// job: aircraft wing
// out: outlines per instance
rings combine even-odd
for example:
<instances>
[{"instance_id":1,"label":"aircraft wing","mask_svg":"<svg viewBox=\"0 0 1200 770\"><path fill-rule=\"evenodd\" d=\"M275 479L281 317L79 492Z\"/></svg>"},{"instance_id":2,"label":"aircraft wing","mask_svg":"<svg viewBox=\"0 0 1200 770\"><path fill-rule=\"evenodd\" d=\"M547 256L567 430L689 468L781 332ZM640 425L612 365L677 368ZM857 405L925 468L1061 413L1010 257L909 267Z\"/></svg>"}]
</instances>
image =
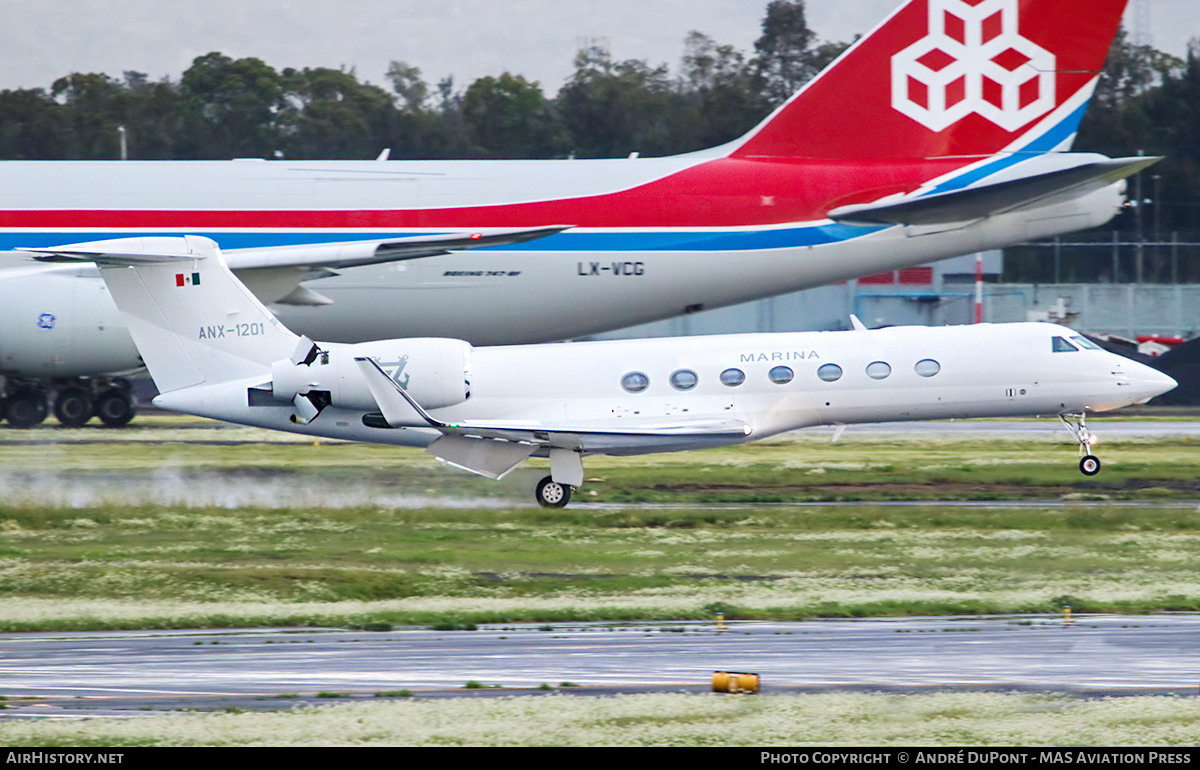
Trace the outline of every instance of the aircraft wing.
<instances>
[{"instance_id":1,"label":"aircraft wing","mask_svg":"<svg viewBox=\"0 0 1200 770\"><path fill-rule=\"evenodd\" d=\"M406 238L354 241L232 250L224 252L227 264L234 271L281 268L341 268L444 255L455 251L515 244L531 241L561 232L571 227L562 225L537 228L513 228L414 236ZM34 259L47 262L88 261L151 262L194 259L192 253L179 251L179 238L136 237L70 245L62 247L18 248L20 252L30 253Z\"/></svg>"},{"instance_id":2,"label":"aircraft wing","mask_svg":"<svg viewBox=\"0 0 1200 770\"><path fill-rule=\"evenodd\" d=\"M1067 168L941 193L930 194L903 199L839 207L829 212L829 218L840 223L854 225L936 225L976 220L1010 211L1059 195L1082 195L1111 185L1159 161L1162 157L1134 157L1128 158L1099 160Z\"/></svg>"},{"instance_id":3,"label":"aircraft wing","mask_svg":"<svg viewBox=\"0 0 1200 770\"><path fill-rule=\"evenodd\" d=\"M376 427L434 428L443 434L425 450L458 467L496 479L539 450L556 449L617 454L656 448L664 450L723 445L744 440L753 430L742 420L715 420L631 421L624 425L573 423L554 424L533 422L521 423L488 420L462 424L442 422L432 417L385 373L374 359L359 356L356 360L381 411L376 417Z\"/></svg>"},{"instance_id":4,"label":"aircraft wing","mask_svg":"<svg viewBox=\"0 0 1200 770\"><path fill-rule=\"evenodd\" d=\"M523 243L556 234L571 227L561 225L536 228L513 228L414 236L406 238L354 241L244 249L223 252L228 265L256 296L268 303L317 306L329 304L333 301L311 289L299 285L315 270L326 270L446 255L455 251ZM179 239L167 237L137 237L57 247L17 249L31 254L35 260L51 262L79 261L104 263L116 260L120 262L145 262L194 259L189 253L174 253Z\"/></svg>"},{"instance_id":5,"label":"aircraft wing","mask_svg":"<svg viewBox=\"0 0 1200 770\"><path fill-rule=\"evenodd\" d=\"M569 224L536 228L513 228L414 236L406 238L341 242L230 250L223 252L229 267L237 272L255 269L288 268L343 268L444 255L454 251L523 243L552 235L570 228Z\"/></svg>"}]
</instances>

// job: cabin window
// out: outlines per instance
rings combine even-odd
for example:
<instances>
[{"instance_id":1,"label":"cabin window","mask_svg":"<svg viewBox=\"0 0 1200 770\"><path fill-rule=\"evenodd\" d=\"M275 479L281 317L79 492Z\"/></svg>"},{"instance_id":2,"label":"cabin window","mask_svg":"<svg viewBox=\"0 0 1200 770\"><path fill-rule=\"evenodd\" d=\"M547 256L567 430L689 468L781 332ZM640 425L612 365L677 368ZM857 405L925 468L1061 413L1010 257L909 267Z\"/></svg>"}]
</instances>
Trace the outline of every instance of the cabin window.
<instances>
[{"instance_id":1,"label":"cabin window","mask_svg":"<svg viewBox=\"0 0 1200 770\"><path fill-rule=\"evenodd\" d=\"M744 383L746 376L742 370L735 368L731 368L723 371L719 377L721 383L727 386L732 387L739 386Z\"/></svg>"},{"instance_id":2,"label":"cabin window","mask_svg":"<svg viewBox=\"0 0 1200 770\"><path fill-rule=\"evenodd\" d=\"M1052 338L1052 352L1077 352L1079 349L1065 338L1056 336Z\"/></svg>"},{"instance_id":3,"label":"cabin window","mask_svg":"<svg viewBox=\"0 0 1200 770\"><path fill-rule=\"evenodd\" d=\"M867 375L873 379L880 380L887 378L891 372L891 366L885 362L877 361L869 364L866 368Z\"/></svg>"},{"instance_id":4,"label":"cabin window","mask_svg":"<svg viewBox=\"0 0 1200 770\"><path fill-rule=\"evenodd\" d=\"M843 374L842 368L838 364L829 363L818 367L817 374L820 379L827 382L834 382L841 378Z\"/></svg>"},{"instance_id":5,"label":"cabin window","mask_svg":"<svg viewBox=\"0 0 1200 770\"><path fill-rule=\"evenodd\" d=\"M632 372L623 376L621 380L621 386L627 391L631 393L636 393L644 391L649 386L649 380L648 376L640 372Z\"/></svg>"},{"instance_id":6,"label":"cabin window","mask_svg":"<svg viewBox=\"0 0 1200 770\"><path fill-rule=\"evenodd\" d=\"M785 384L791 381L794 377L794 373L791 368L784 366L778 366L771 369L768 374L769 379L774 383L779 384Z\"/></svg>"},{"instance_id":7,"label":"cabin window","mask_svg":"<svg viewBox=\"0 0 1200 770\"><path fill-rule=\"evenodd\" d=\"M669 381L673 388L683 391L689 390L695 387L698 382L698 376L694 371L685 369L674 371L670 376Z\"/></svg>"},{"instance_id":8,"label":"cabin window","mask_svg":"<svg viewBox=\"0 0 1200 770\"><path fill-rule=\"evenodd\" d=\"M940 372L940 364L936 361L932 359L924 359L915 363L914 370L919 376L926 377L932 377L936 375Z\"/></svg>"},{"instance_id":9,"label":"cabin window","mask_svg":"<svg viewBox=\"0 0 1200 770\"><path fill-rule=\"evenodd\" d=\"M1097 350L1103 350L1100 346L1083 336L1074 336L1069 339L1084 349Z\"/></svg>"}]
</instances>

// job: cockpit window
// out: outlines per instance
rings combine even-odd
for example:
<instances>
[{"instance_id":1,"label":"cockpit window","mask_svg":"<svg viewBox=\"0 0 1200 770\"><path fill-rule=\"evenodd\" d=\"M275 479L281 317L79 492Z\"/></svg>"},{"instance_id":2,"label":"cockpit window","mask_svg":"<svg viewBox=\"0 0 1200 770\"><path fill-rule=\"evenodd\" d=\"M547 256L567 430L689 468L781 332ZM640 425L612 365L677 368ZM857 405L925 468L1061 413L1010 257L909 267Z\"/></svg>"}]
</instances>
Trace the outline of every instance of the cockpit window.
<instances>
[{"instance_id":1,"label":"cockpit window","mask_svg":"<svg viewBox=\"0 0 1200 770\"><path fill-rule=\"evenodd\" d=\"M1074 336L1069 338L1075 343L1082 348L1092 350L1103 350L1100 346L1083 336Z\"/></svg>"},{"instance_id":2,"label":"cockpit window","mask_svg":"<svg viewBox=\"0 0 1200 770\"><path fill-rule=\"evenodd\" d=\"M1066 339L1062 337L1055 336L1053 337L1052 350L1054 352L1078 352L1079 348L1078 348Z\"/></svg>"}]
</instances>

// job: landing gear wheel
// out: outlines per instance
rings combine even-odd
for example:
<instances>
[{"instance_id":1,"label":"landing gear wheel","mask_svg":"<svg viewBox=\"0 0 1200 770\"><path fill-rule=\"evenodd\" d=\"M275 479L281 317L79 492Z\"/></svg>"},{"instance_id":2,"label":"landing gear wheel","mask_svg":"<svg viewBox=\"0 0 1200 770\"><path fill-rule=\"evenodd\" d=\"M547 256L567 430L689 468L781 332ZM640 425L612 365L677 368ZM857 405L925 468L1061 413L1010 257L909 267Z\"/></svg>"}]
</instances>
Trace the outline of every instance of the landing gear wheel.
<instances>
[{"instance_id":1,"label":"landing gear wheel","mask_svg":"<svg viewBox=\"0 0 1200 770\"><path fill-rule=\"evenodd\" d=\"M1100 460L1091 454L1091 447L1097 439L1086 427L1086 413L1073 414L1060 414L1059 416L1065 427L1070 431L1077 442L1082 456L1079 465L1080 471L1087 476L1094 476L1099 472L1101 465ZM1076 423L1070 422L1073 417L1078 419Z\"/></svg>"},{"instance_id":2,"label":"landing gear wheel","mask_svg":"<svg viewBox=\"0 0 1200 770\"><path fill-rule=\"evenodd\" d=\"M571 496L571 487L554 481L551 476L547 476L537 484L535 496L540 506L552 508L561 508L567 505Z\"/></svg>"},{"instance_id":3,"label":"landing gear wheel","mask_svg":"<svg viewBox=\"0 0 1200 770\"><path fill-rule=\"evenodd\" d=\"M90 393L80 388L66 388L57 394L53 411L55 416L63 427L80 427L88 422L93 414L93 401Z\"/></svg>"},{"instance_id":4,"label":"landing gear wheel","mask_svg":"<svg viewBox=\"0 0 1200 770\"><path fill-rule=\"evenodd\" d=\"M129 392L119 388L113 388L102 393L97 400L95 410L98 417L108 427L121 427L130 422L136 413Z\"/></svg>"},{"instance_id":5,"label":"landing gear wheel","mask_svg":"<svg viewBox=\"0 0 1200 770\"><path fill-rule=\"evenodd\" d=\"M39 390L25 390L17 393L7 399L5 407L5 417L12 428L29 428L41 423L47 417L48 409L45 393Z\"/></svg>"}]
</instances>

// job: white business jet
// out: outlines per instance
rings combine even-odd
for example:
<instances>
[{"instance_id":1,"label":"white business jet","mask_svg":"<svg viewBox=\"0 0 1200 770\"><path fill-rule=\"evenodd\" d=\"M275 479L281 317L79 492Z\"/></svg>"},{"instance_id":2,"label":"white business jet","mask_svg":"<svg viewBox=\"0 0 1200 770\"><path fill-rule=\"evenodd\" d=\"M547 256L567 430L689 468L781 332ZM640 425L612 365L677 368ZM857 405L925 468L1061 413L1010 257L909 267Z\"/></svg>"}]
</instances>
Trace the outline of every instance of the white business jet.
<instances>
[{"instance_id":1,"label":"white business jet","mask_svg":"<svg viewBox=\"0 0 1200 770\"><path fill-rule=\"evenodd\" d=\"M544 506L563 506L584 480L582 457L591 454L631 455L737 444L808 426L946 418L1057 415L1072 429L1082 451L1081 472L1091 476L1100 470L1084 415L1141 402L1177 386L1173 379L1151 368L1107 352L1064 327L1034 323L945 327L896 327L869 331L858 322L853 331L761 334L475 348L465 341L445 338L392 339L353 344L317 343L289 331L229 270L215 242L202 236L121 239L34 251L39 259L95 261L161 393L154 404L166 409L238 423L324 437L421 447L445 462L491 478L500 478L530 457L549 457L551 473L537 485L536 498Z\"/></svg>"}]
</instances>

